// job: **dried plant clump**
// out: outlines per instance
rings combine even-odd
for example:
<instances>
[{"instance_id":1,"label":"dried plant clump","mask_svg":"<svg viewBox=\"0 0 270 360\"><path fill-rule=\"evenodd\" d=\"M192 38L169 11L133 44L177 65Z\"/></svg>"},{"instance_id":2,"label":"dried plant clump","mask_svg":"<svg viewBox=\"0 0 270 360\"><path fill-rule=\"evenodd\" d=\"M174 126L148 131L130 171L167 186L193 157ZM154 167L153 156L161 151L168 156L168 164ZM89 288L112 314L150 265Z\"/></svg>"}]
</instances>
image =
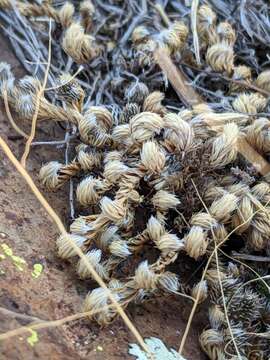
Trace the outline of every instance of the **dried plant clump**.
<instances>
[{"instance_id":1,"label":"dried plant clump","mask_svg":"<svg viewBox=\"0 0 270 360\"><path fill-rule=\"evenodd\" d=\"M143 26L139 26L135 28L132 35L132 39L135 50L138 57L138 62L141 67L149 66L153 60L153 54L156 48L160 47L169 52L169 54L174 55L179 54L183 49L185 45L187 39L188 33L188 27L182 22L178 21L171 24L168 28L163 30L158 33L150 30Z\"/></svg>"},{"instance_id":2,"label":"dried plant clump","mask_svg":"<svg viewBox=\"0 0 270 360\"><path fill-rule=\"evenodd\" d=\"M0 0L0 7L5 12L1 19L6 23L9 16L21 17L33 27L37 42L42 47L38 60L29 57L32 51L27 49L27 56L21 60L32 75L16 81L8 64L0 63L0 95L7 98L10 107L19 119L31 121L34 115L44 70L43 55L47 50L43 43L44 29L31 19L45 17L45 23L52 19L53 58L48 81L50 85L39 100L38 120L65 123L66 129L65 139L60 146L65 147L65 160L56 158L41 167L39 176L42 186L53 192L69 182L71 215L70 233L57 239L58 255L74 264L79 278L90 279L91 275L84 262L78 259L70 242L77 244L122 307L148 300L155 296L181 293L194 299L198 305L206 300L210 301L209 314L209 325L200 336L201 347L210 359L237 359L239 353L243 359L259 358L259 350L265 359L269 359L269 301L267 279L255 278L250 265L256 270L257 258L269 258L270 214L270 195L269 176L262 177L238 152L243 139L268 161L270 152L268 111L269 87L269 71L258 56L265 44L264 36L270 40L270 34L256 6L251 3L252 11L248 15L242 2L237 11L235 3L210 2L199 6L197 13L197 31L201 64L197 65L193 53L193 32L189 28L190 7L168 0L165 13L160 17L152 4L121 4L85 0L76 6L67 2L58 6L45 2L40 5L18 1L18 12L14 16L12 2ZM178 101L171 87L155 62L155 51L160 48L167 52L205 102L188 108ZM110 303L108 293L101 287L89 291L83 306L85 311L98 311L90 317L102 325L108 324L118 315L114 307L103 308ZM211 260L205 278L200 279L200 264L204 267L211 255ZM8 24L13 30L12 39L18 35L14 18ZM260 276L267 274L267 265L262 261ZM239 265L235 252L249 264ZM76 212L73 207L73 193L76 197ZM190 262L199 269L194 272ZM232 15L238 17L234 22Z\"/></svg>"},{"instance_id":3,"label":"dried plant clump","mask_svg":"<svg viewBox=\"0 0 270 360\"><path fill-rule=\"evenodd\" d=\"M213 246L213 242L220 243L225 239L234 224L241 224L246 218L244 206L249 198L251 213L256 212L251 197L259 204L263 199L263 189L251 188L243 183L238 184L231 174L229 182L224 178L222 187L213 183L212 175L201 180L200 173L212 168L213 174L238 161L237 145L239 130L235 122L224 123L215 137L204 121L198 121L200 116L210 116L214 112L208 107L197 107L188 115L187 110L177 113L171 113L161 103L162 96L148 93L146 86L140 85L138 89L127 89L127 98L144 106L143 111L130 116L127 122L117 125L114 116L104 107L90 107L87 111L80 114L81 118L78 124L78 134L83 142L77 149L77 154L72 163L64 166L58 163L52 162L41 168L40 175L43 184L51 189L61 186L69 176L83 177L76 190L78 202L85 207L94 206L95 212L75 220L71 226L71 238L79 244L103 279L107 281L117 278L117 268L151 245L157 252L156 259L153 263L146 262L140 263L131 280L119 278L121 285L113 289L115 296L124 307L132 301L140 301L161 291L176 292L179 288L179 280L176 275L168 272L167 267L185 253L196 260L207 255ZM186 207L185 200L186 175L189 171L194 172L193 176L201 185L209 211L205 212L202 207L197 204L198 213L192 214ZM258 221L255 214L253 220L241 229L250 239L246 245L258 249L258 236L264 236L265 229L258 233ZM68 247L66 239L62 237L57 241L60 257L71 258L74 253ZM200 303L208 296L208 283L203 282L193 286L192 296L196 297L200 288ZM89 311L98 306L95 297L98 292L94 291L87 298L84 308ZM102 324L109 323L116 314L110 311L97 315L96 319ZM141 231L137 229L137 210L143 207L146 212L144 226L140 225ZM177 219L180 211L190 225L183 224L179 228L178 221L172 222L171 218ZM90 276L79 261L78 272L81 277ZM73 174L67 169L76 167ZM258 193L262 194L260 198L256 197ZM215 181L218 185L218 176Z\"/></svg>"},{"instance_id":4,"label":"dried plant clump","mask_svg":"<svg viewBox=\"0 0 270 360\"><path fill-rule=\"evenodd\" d=\"M98 56L99 50L95 43L95 39L90 35L86 34L84 29L81 25L76 23L72 23L67 29L63 38L62 45L63 50L77 63L80 64L86 63Z\"/></svg>"}]
</instances>

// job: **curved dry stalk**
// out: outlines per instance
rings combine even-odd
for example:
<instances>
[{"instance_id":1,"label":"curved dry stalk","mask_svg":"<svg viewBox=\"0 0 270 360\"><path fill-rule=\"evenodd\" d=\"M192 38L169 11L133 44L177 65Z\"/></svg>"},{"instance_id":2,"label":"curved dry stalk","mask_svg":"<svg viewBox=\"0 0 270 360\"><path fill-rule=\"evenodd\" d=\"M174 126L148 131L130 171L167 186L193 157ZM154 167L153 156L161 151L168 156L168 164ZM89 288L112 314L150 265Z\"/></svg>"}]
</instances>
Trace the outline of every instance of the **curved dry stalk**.
<instances>
[{"instance_id":1,"label":"curved dry stalk","mask_svg":"<svg viewBox=\"0 0 270 360\"><path fill-rule=\"evenodd\" d=\"M159 48L155 50L154 55L155 60L158 64L172 85L180 99L184 102L185 105L189 106L199 104L203 102L203 101L200 97L190 85L188 85L188 81L183 73L176 67L167 51L163 48Z\"/></svg>"},{"instance_id":2,"label":"curved dry stalk","mask_svg":"<svg viewBox=\"0 0 270 360\"><path fill-rule=\"evenodd\" d=\"M16 319L16 318L28 321L36 321L43 322L43 320L39 318L32 316L15 312L2 307L0 307L0 312L3 314Z\"/></svg>"},{"instance_id":3,"label":"curved dry stalk","mask_svg":"<svg viewBox=\"0 0 270 360\"><path fill-rule=\"evenodd\" d=\"M22 335L29 332L31 330L38 330L55 327L61 326L69 322L77 320L88 317L94 314L107 309L114 306L113 304L109 304L99 309L89 311L80 313L73 314L60 319L48 321L44 320L40 320L40 319L15 313L14 317L19 317L26 320L31 320L36 322L31 324L27 326L23 326L6 332L0 335L0 341L8 339L15 336ZM6 309L2 309L8 314L11 312Z\"/></svg>"},{"instance_id":4,"label":"curved dry stalk","mask_svg":"<svg viewBox=\"0 0 270 360\"><path fill-rule=\"evenodd\" d=\"M197 29L197 14L199 2L199 0L194 0L192 1L191 12L191 25L193 36L193 42L196 60L198 65L202 64L201 63L200 58L200 51L198 34Z\"/></svg>"},{"instance_id":5,"label":"curved dry stalk","mask_svg":"<svg viewBox=\"0 0 270 360\"><path fill-rule=\"evenodd\" d=\"M49 34L48 55L48 59L43 83L40 89L37 94L37 100L34 114L32 119L31 132L29 137L26 143L24 152L21 159L21 163L24 168L26 165L26 161L30 151L31 145L32 142L35 136L36 127L39 110L40 106L41 98L43 96L46 86L49 74L50 67L51 61L51 52L52 38L51 36L52 22L50 18L49 23Z\"/></svg>"},{"instance_id":6,"label":"curved dry stalk","mask_svg":"<svg viewBox=\"0 0 270 360\"><path fill-rule=\"evenodd\" d=\"M83 70L83 66L81 64L78 69L67 81L55 86L47 88L44 88L44 91L48 91L55 90L62 87L66 86L68 84L77 77L78 74Z\"/></svg>"}]
</instances>

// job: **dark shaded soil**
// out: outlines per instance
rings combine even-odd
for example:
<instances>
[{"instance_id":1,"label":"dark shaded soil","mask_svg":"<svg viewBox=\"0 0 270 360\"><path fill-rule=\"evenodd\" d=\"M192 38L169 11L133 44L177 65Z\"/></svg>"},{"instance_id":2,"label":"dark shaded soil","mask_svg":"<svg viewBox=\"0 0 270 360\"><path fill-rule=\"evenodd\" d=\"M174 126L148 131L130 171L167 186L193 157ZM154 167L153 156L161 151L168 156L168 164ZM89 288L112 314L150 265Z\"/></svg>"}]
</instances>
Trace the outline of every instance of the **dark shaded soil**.
<instances>
[{"instance_id":1,"label":"dark shaded soil","mask_svg":"<svg viewBox=\"0 0 270 360\"><path fill-rule=\"evenodd\" d=\"M79 281L72 267L57 258L55 250L56 228L29 189L25 182L15 170L9 161L0 149L0 247L4 242L11 247L14 254L23 258L27 263L23 271L19 271L9 258L0 261L0 268L3 272L0 276L0 307L19 313L47 320L55 320L80 311L83 298L94 284ZM110 327L103 329L86 320L81 320L56 328L39 330L39 341L32 347L25 341L28 335L18 336L2 341L0 345L0 358L12 360L48 359L52 360L69 359L127 359L132 358L127 354L128 344L135 341L122 321L117 319ZM128 308L127 313L143 337L155 336L160 338L170 347L178 348L192 305L181 299L171 297L166 299L158 299L145 305ZM47 146L33 147L26 167L37 184L37 174L42 163L60 157L53 155L55 151L63 152ZM198 335L205 324L203 314L199 313L195 317L186 346L185 356L191 360L205 359L198 347ZM23 154L24 141L16 138L16 134L9 124L2 105L0 111L0 132L18 158ZM56 194L45 194L49 202L63 219L67 219L67 193L64 189ZM0 61L10 62L17 77L23 76L22 68L13 55L4 39L0 37L1 48ZM26 325L28 321L5 315L0 311L0 333ZM62 130L56 125L49 129L42 125L37 132L37 139L63 138ZM31 274L34 263L41 263L44 267L42 274L36 280ZM28 124L20 124L25 130L29 132Z\"/></svg>"}]
</instances>

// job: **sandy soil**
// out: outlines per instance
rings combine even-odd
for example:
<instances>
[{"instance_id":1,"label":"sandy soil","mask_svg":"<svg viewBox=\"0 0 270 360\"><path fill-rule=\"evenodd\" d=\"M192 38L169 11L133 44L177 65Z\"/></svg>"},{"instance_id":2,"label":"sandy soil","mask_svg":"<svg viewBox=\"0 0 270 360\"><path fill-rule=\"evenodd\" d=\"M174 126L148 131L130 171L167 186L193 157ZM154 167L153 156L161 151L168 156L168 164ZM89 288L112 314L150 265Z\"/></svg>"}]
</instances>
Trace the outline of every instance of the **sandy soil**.
<instances>
[{"instance_id":1,"label":"sandy soil","mask_svg":"<svg viewBox=\"0 0 270 360\"><path fill-rule=\"evenodd\" d=\"M78 280L73 268L56 256L55 248L56 228L40 205L23 180L0 149L0 245L5 243L12 248L14 254L23 258L26 262L23 271L19 271L9 257L0 262L0 306L13 312L48 320L58 319L80 311L83 299L88 291L95 286L92 282L85 282ZM34 346L30 346L26 339L30 334L13 337L3 341L0 346L0 359L15 360L48 359L52 360L69 359L131 359L127 352L128 346L134 339L122 321L117 319L110 327L103 329L85 319L56 328L50 328L39 331L39 340ZM158 299L151 303L129 308L127 313L143 337L155 336L160 338L169 346L177 349L187 321L191 306L179 298L170 297L166 299ZM42 163L59 157L51 147L33 147L26 167L38 185L37 174ZM197 337L204 325L202 314L196 314L186 346L185 356L191 360L205 359L199 349ZM0 132L18 158L22 155L24 144L23 140L17 138L6 117L2 104L0 110ZM48 200L64 221L67 217L67 191L64 189L56 194L45 193ZM3 314L0 310L0 333L28 324L29 320L17 318L14 314ZM0 37L1 48L0 61L8 61L19 78L24 72L4 39ZM62 130L57 126L49 129L42 125L37 132L37 139L63 138ZM34 263L41 263L45 269L37 279L31 275ZM29 131L29 126L22 124L22 128Z\"/></svg>"}]
</instances>

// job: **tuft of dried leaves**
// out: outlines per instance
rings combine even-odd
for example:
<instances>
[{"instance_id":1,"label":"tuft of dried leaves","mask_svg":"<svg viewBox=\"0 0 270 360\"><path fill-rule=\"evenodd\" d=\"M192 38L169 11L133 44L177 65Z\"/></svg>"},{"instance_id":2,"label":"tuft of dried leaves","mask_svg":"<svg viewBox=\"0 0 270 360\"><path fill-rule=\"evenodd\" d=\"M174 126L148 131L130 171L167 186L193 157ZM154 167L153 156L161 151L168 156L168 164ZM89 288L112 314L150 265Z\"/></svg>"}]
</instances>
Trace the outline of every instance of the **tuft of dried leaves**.
<instances>
[{"instance_id":1,"label":"tuft of dried leaves","mask_svg":"<svg viewBox=\"0 0 270 360\"><path fill-rule=\"evenodd\" d=\"M65 123L67 131L62 145L65 149L65 164L57 158L42 166L39 173L41 184L54 192L69 181L71 214L76 214L70 226L70 233L57 239L58 255L64 259L74 258L78 275L82 280L92 277L83 262L78 260L70 242L74 242L81 248L100 277L104 280L118 302L125 308L132 302L146 301L157 295L182 294L200 303L210 300L209 317L210 327L200 335L202 350L212 359L224 359L239 352L243 358L251 358L257 350L262 352L265 359L270 356L267 336L255 335L269 333L270 323L269 286L262 279L268 268L263 264L258 281L251 282L255 270L230 256L232 250L238 250L242 254L269 256L270 217L270 189L268 175L262 177L239 153L239 140L244 139L267 160L270 152L268 101L270 93L270 72L266 67L269 60L260 53L262 45L269 36L267 16L259 16L259 7L265 15L270 5L262 0L251 4L252 10L248 11L244 1L212 1L199 7L196 24L201 64L196 63L192 32L189 27L190 7L173 1L166 2L166 13L145 1L124 3L85 0L77 7L67 2L60 6L43 3L18 2L0 1L0 18L14 48L30 75L16 81L8 64L0 63L0 89L19 119L32 120L44 70L47 18L53 19L52 45L53 57L49 77L49 87L40 98L38 121ZM178 99L156 63L154 54L157 49L167 52L205 102L188 107ZM98 287L89 292L84 303L84 311L103 309L92 316L101 325L110 323L118 313L114 308L103 308L110 303L106 290ZM218 251L219 262L212 260L204 280L192 277L180 266L191 258L196 262L209 259L213 251ZM74 193L76 197L75 210L72 203Z\"/></svg>"}]
</instances>

